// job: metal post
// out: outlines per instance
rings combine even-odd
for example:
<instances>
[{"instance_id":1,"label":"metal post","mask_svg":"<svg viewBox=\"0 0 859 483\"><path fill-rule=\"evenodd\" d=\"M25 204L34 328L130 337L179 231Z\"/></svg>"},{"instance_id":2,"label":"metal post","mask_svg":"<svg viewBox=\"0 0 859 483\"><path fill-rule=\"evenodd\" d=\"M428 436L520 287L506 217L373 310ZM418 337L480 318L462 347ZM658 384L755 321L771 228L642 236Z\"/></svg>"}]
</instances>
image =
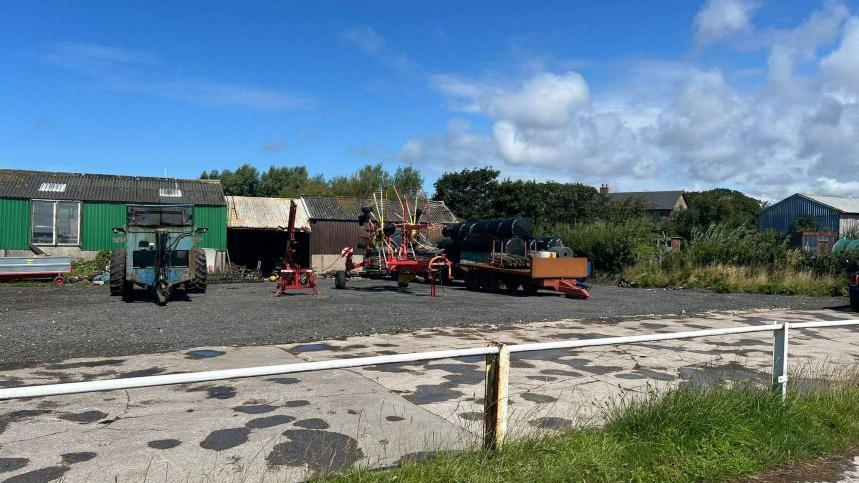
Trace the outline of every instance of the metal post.
<instances>
[{"instance_id":1,"label":"metal post","mask_svg":"<svg viewBox=\"0 0 859 483\"><path fill-rule=\"evenodd\" d=\"M781 324L781 328L774 330L773 360L772 371L772 388L775 393L781 393L782 399L786 398L788 378L788 341L789 323L786 322Z\"/></svg>"},{"instance_id":2,"label":"metal post","mask_svg":"<svg viewBox=\"0 0 859 483\"><path fill-rule=\"evenodd\" d=\"M486 354L486 376L484 406L484 449L491 450L497 449L499 445L503 443L507 429L508 397L508 388L510 361L510 351L503 343L493 342L489 345L496 346L500 349L497 354Z\"/></svg>"}]
</instances>

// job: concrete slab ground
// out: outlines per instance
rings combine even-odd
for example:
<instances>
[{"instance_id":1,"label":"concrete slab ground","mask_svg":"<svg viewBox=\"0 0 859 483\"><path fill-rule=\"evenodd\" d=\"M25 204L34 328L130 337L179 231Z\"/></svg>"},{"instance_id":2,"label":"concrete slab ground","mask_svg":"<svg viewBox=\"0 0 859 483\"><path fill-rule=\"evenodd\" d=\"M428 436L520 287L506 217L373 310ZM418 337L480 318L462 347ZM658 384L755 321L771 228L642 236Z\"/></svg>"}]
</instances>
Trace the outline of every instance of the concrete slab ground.
<instances>
[{"instance_id":1,"label":"concrete slab ground","mask_svg":"<svg viewBox=\"0 0 859 483\"><path fill-rule=\"evenodd\" d=\"M465 358L218 382L0 402L0 480L17 481L141 481L271 481L300 480L312 474L363 465L379 467L441 449L464 449L478 444L481 430L484 362L481 358ZM498 327L489 325L427 329L391 335L360 336L296 344L203 347L163 353L63 360L6 370L0 375L0 387L173 373L443 349L483 346L492 340L514 343L588 338L725 327L781 321L834 320L853 318L853 313L836 310L767 310L711 313L700 316L634 318L598 322L572 319ZM773 337L766 333L647 344L519 354L513 357L510 383L511 435L517 438L577 425L598 423L611 403L675 385L726 379L768 381ZM842 366L859 362L859 327L794 331L791 336L791 368L799 371Z\"/></svg>"}]
</instances>

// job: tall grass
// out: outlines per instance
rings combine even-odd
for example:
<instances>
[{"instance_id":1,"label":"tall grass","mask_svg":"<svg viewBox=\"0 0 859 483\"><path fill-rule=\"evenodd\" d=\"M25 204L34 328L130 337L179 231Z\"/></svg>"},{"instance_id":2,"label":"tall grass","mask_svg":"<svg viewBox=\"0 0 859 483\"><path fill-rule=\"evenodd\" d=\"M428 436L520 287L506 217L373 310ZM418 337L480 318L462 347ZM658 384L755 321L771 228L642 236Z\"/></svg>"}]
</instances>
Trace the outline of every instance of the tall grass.
<instances>
[{"instance_id":1,"label":"tall grass","mask_svg":"<svg viewBox=\"0 0 859 483\"><path fill-rule=\"evenodd\" d=\"M541 227L540 232L558 234L578 254L591 258L596 274L617 279L627 285L647 287L690 287L710 289L720 292L745 292L817 296L840 295L845 292L848 274L859 269L859 253L845 253L816 256L791 248L787 240L779 237L774 233L713 225L705 229L693 229L689 240L684 240L680 253L670 253L658 248L656 240L659 236L652 232L652 224L646 220L634 220L618 223L599 222L584 224Z\"/></svg>"},{"instance_id":2,"label":"tall grass","mask_svg":"<svg viewBox=\"0 0 859 483\"><path fill-rule=\"evenodd\" d=\"M641 263L624 268L620 278L627 285L642 287L702 288L722 293L744 292L776 295L835 296L844 295L846 287L845 277L832 274L819 275L810 270L780 269L773 269L766 267L747 267L718 264L702 266L689 265L668 269L652 263Z\"/></svg>"},{"instance_id":3,"label":"tall grass","mask_svg":"<svg viewBox=\"0 0 859 483\"><path fill-rule=\"evenodd\" d=\"M796 460L841 451L859 443L859 388L854 380L789 394L786 401L766 390L749 386L705 388L692 386L673 390L661 395L655 394L611 408L607 424L600 428L576 429L557 435L509 443L496 452L445 453L421 462L411 462L390 470L358 470L329 477L335 481L464 481L485 482L508 481L723 481L757 473Z\"/></svg>"}]
</instances>

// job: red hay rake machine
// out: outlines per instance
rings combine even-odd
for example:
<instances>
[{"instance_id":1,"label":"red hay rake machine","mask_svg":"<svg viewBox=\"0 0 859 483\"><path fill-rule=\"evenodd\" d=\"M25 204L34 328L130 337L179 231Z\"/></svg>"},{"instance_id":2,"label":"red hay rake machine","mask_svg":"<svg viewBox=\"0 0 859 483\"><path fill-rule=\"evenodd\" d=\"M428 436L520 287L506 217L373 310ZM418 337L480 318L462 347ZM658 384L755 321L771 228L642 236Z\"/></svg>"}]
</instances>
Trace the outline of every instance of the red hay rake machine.
<instances>
[{"instance_id":1,"label":"red hay rake machine","mask_svg":"<svg viewBox=\"0 0 859 483\"><path fill-rule=\"evenodd\" d=\"M300 267L294 258L295 254L295 222L297 207L294 201L290 201L290 207L287 231L289 235L287 242L285 251L283 268L279 272L275 295L279 296L284 294L288 290L295 290L312 289L314 294L318 294L316 283L316 278L313 270Z\"/></svg>"},{"instance_id":2,"label":"red hay rake machine","mask_svg":"<svg viewBox=\"0 0 859 483\"><path fill-rule=\"evenodd\" d=\"M431 295L436 296L436 283L452 279L452 265L442 250L429 241L426 234L436 224L420 219L431 220L430 203L424 192L419 191L415 194L414 203L410 203L409 197L400 195L394 187L397 203L389 205L384 189L373 194L373 206L362 207L359 219L359 247L365 251L363 261L355 263L353 259L354 248L345 247L340 255L345 258L345 270L335 272L335 288L344 290L348 279L356 277L397 280L399 289L407 288L410 282L419 276L431 283ZM388 214L394 215L389 219L385 219Z\"/></svg>"}]
</instances>

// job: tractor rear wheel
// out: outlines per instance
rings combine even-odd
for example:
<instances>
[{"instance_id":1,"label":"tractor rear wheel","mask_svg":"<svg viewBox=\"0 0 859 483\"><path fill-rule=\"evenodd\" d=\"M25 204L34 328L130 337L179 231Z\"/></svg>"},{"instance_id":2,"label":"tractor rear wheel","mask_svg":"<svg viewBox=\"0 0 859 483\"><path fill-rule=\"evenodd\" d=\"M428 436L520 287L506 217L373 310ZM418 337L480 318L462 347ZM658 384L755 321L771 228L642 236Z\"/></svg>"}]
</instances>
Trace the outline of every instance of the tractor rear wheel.
<instances>
[{"instance_id":1,"label":"tractor rear wheel","mask_svg":"<svg viewBox=\"0 0 859 483\"><path fill-rule=\"evenodd\" d=\"M189 284L190 291L196 293L205 293L207 286L207 261L205 251L200 250L196 252L194 269L195 267L194 278L191 284Z\"/></svg>"},{"instance_id":2,"label":"tractor rear wheel","mask_svg":"<svg viewBox=\"0 0 859 483\"><path fill-rule=\"evenodd\" d=\"M337 271L334 278L335 284L335 289L345 289L346 285L346 271Z\"/></svg>"},{"instance_id":3,"label":"tractor rear wheel","mask_svg":"<svg viewBox=\"0 0 859 483\"><path fill-rule=\"evenodd\" d=\"M126 291L129 285L126 281L126 250L116 250L112 252L110 267L110 283L109 281L111 295L123 295Z\"/></svg>"}]
</instances>

